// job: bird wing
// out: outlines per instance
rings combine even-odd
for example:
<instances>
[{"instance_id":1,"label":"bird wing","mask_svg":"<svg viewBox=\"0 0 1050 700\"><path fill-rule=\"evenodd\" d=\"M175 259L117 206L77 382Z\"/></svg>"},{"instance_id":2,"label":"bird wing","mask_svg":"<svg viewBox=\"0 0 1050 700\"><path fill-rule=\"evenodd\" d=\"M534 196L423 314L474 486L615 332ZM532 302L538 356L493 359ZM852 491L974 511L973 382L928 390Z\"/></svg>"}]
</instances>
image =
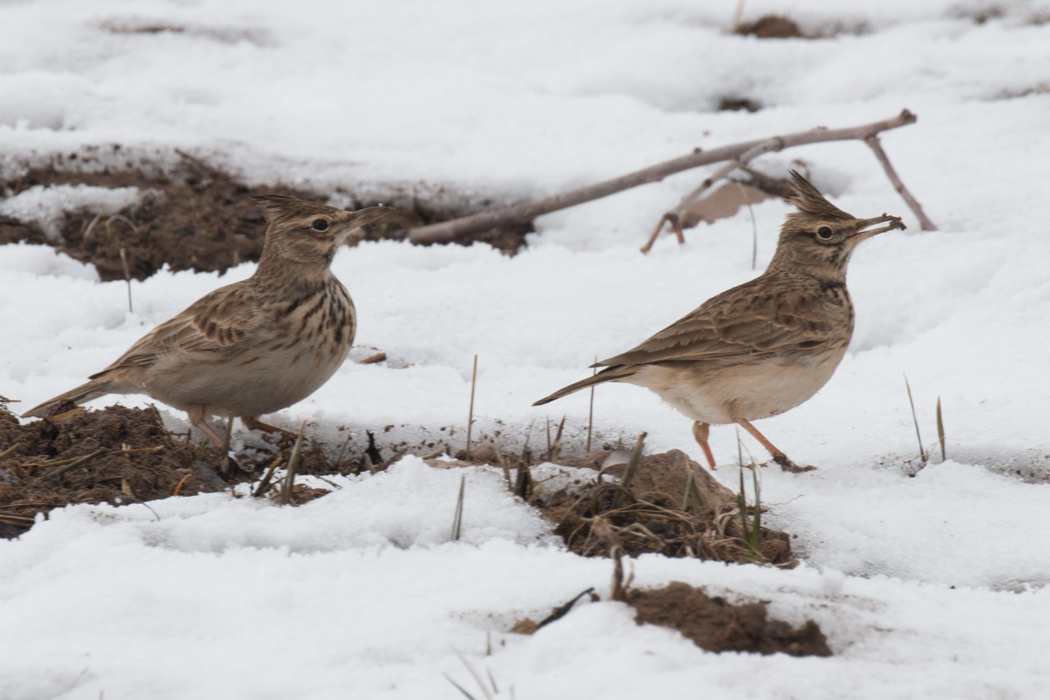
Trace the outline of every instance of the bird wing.
<instances>
[{"instance_id":1,"label":"bird wing","mask_svg":"<svg viewBox=\"0 0 1050 700\"><path fill-rule=\"evenodd\" d=\"M178 354L195 356L193 360L207 362L239 342L260 322L257 306L242 289L244 282L238 282L211 292L171 319L160 325L137 341L114 363L90 378L97 378L116 370L151 367L160 358Z\"/></svg>"},{"instance_id":2,"label":"bird wing","mask_svg":"<svg viewBox=\"0 0 1050 700\"><path fill-rule=\"evenodd\" d=\"M767 354L796 351L819 352L821 348L841 339L843 327L852 329L852 315L847 296L845 305L829 303L819 282L810 278L771 279L763 276L711 298L697 309L629 351L600 362L596 366L638 365L662 362L708 360L729 360Z\"/></svg>"}]
</instances>

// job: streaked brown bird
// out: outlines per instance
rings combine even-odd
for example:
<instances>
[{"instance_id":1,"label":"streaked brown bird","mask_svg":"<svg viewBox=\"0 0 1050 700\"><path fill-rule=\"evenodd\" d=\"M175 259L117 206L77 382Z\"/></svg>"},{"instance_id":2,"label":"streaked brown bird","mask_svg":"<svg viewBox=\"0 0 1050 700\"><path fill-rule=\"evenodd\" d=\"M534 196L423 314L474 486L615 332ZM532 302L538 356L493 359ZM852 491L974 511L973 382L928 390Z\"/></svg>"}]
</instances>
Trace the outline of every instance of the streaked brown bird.
<instances>
[{"instance_id":1,"label":"streaked brown bird","mask_svg":"<svg viewBox=\"0 0 1050 700\"><path fill-rule=\"evenodd\" d=\"M262 256L253 277L213 291L136 342L123 356L82 385L25 412L26 417L45 417L64 406L77 405L108 394L144 394L187 413L192 424L200 429L218 446L224 442L205 420L206 415L239 416L247 429L278 430L258 420L260 415L273 413L303 400L324 384L343 363L352 345L356 328L356 312L349 293L329 269L338 247L352 237L362 238L361 229L391 210L381 206L351 212L290 197L273 195L254 198L268 221Z\"/></svg>"},{"instance_id":2,"label":"streaked brown bird","mask_svg":"<svg viewBox=\"0 0 1050 700\"><path fill-rule=\"evenodd\" d=\"M631 383L649 388L694 422L693 433L712 469L716 464L708 442L710 424L738 424L759 441L785 471L807 471L813 467L798 467L750 422L781 414L808 400L829 380L845 353L854 327L854 310L846 285L847 264L856 245L882 232L906 228L899 217L885 215L861 220L833 206L803 177L792 170L795 194L790 201L798 208L784 222L775 254L763 275L709 299L697 309L633 349L593 365L606 368L593 376L568 386L533 404L541 405L590 386L610 381Z\"/></svg>"}]
</instances>

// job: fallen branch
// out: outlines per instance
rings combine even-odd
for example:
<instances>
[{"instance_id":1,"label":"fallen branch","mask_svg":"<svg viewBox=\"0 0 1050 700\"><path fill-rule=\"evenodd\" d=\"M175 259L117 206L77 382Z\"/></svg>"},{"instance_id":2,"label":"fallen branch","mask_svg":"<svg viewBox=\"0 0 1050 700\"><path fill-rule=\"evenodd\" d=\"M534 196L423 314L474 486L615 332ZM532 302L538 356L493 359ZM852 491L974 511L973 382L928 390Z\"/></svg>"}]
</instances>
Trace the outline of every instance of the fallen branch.
<instances>
[{"instance_id":1,"label":"fallen branch","mask_svg":"<svg viewBox=\"0 0 1050 700\"><path fill-rule=\"evenodd\" d=\"M919 221L922 230L931 231L938 229L926 216L920 204L905 187L889 160L876 134L873 133L864 138L865 143L870 147L882 165L889 179L896 190L902 197Z\"/></svg>"},{"instance_id":2,"label":"fallen branch","mask_svg":"<svg viewBox=\"0 0 1050 700\"><path fill-rule=\"evenodd\" d=\"M671 175L694 168L741 157L757 147L763 146L775 140L781 144L780 149L815 143L858 139L862 140L886 130L902 127L917 122L917 117L905 109L897 117L861 126L834 130L818 128L798 133L729 145L707 151L697 148L691 154L657 164L623 176L537 201L520 203L436 224L410 229L409 240L414 244L445 243L497 227L528 222L539 216L611 195L637 186L660 181Z\"/></svg>"}]
</instances>

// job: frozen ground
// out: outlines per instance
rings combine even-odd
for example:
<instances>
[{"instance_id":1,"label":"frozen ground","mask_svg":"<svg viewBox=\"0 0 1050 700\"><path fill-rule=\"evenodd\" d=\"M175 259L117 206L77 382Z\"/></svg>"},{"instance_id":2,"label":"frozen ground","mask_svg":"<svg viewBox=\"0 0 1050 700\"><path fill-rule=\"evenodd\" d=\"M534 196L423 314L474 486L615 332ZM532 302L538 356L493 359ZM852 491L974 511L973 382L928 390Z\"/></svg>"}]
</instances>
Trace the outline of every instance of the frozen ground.
<instances>
[{"instance_id":1,"label":"frozen ground","mask_svg":"<svg viewBox=\"0 0 1050 700\"><path fill-rule=\"evenodd\" d=\"M778 10L835 39L759 41L726 34L736 3L653 2L411 3L107 2L23 2L0 4L0 168L8 172L58 153L101 154L109 163L167 158L175 146L261 181L307 182L319 188L422 192L437 188L509 199L553 193L705 147L817 126L851 126L913 110L920 122L883 137L895 165L941 231L922 233L866 148L856 143L815 146L764 159L772 170L803 157L837 205L859 216L902 213L910 230L880 236L857 251L849 274L858 322L850 352L825 390L804 406L759 426L797 461L821 467L805 476L763 471L763 496L805 560L794 572L644 557L635 562L637 586L682 580L720 592L769 600L775 616L819 621L837 655L829 660L706 654L670 630L637 627L620 603L587 604L531 638L506 634L516 617L541 615L587 587L608 585L610 561L581 559L560 549L536 515L507 497L486 471L468 476L464 542L446 542L460 476L406 459L384 475L346 480L341 491L292 511L215 495L122 508L78 507L57 513L16 541L0 541L0 698L460 698L444 672L481 697L455 651L494 674L502 696L522 698L1038 698L1050 695L1050 672L1044 662L1050 611L1050 440L1047 436L1050 221L1050 3L749 1L744 19ZM478 426L515 445L565 413L574 436L587 421L586 394L535 410L532 401L587 373L587 364L632 346L714 294L751 277L751 220L745 215L689 231L685 247L663 238L646 258L636 252L659 215L695 186L702 173L687 174L541 219L527 249L512 260L484 246L416 248L387 241L341 251L333 266L359 307L359 343L388 353L387 365L347 365L313 397L273 418L290 426L307 417L319 438L348 425L360 450L364 430L394 425L391 435L462 443L472 355L479 354ZM93 270L44 248L5 246L0 249L0 393L31 407L107 365L140 335L213 288L252 274L247 263L224 276L161 273L134 287L136 313L126 312L124 283L99 283ZM596 427L606 442L649 430L649 451L682 448L699 457L687 420L638 387L609 385L596 392ZM943 400L949 459L908 478L918 451L902 374L908 373L926 443L933 446L935 399ZM756 205L760 269L770 257L786 203ZM735 488L736 437L725 427L712 431L721 480ZM713 111L721 97L749 97L765 106L759 113Z\"/></svg>"}]
</instances>

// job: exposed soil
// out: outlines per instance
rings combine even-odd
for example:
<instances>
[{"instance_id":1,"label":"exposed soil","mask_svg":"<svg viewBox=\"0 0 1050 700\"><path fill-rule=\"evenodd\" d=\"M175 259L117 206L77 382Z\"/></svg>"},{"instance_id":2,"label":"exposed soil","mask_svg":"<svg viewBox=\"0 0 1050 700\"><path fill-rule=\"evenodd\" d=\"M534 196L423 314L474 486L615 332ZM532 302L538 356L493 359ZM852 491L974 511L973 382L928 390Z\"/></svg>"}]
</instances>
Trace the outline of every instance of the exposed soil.
<instances>
[{"instance_id":1,"label":"exposed soil","mask_svg":"<svg viewBox=\"0 0 1050 700\"><path fill-rule=\"evenodd\" d=\"M328 198L319 194L278 185L248 187L229 174L186 156L183 167L168 175L159 168L92 172L71 167L68 159L59 166L33 169L14 179L0 181L0 191L10 197L38 185L85 185L110 188L133 187L154 193L138 205L103 217L87 212L67 212L61 227L61 240L50 241L34 223L0 216L0 244L22 241L33 244L50 245L76 259L95 265L102 280L125 279L121 248L126 252L129 276L142 281L167 264L174 271L222 272L244 261L257 261L261 254L266 226L262 214L250 197L265 194L281 194L322 202ZM397 209L394 215L365 233L367 239L403 238L411 227L446 220L474 212L453 210L416 201L412 209ZM464 239L460 243L485 242L511 255L524 245L526 234L534 230L531 224L490 230ZM372 206L380 202L353 198L358 207Z\"/></svg>"},{"instance_id":2,"label":"exposed soil","mask_svg":"<svg viewBox=\"0 0 1050 700\"><path fill-rule=\"evenodd\" d=\"M787 17L776 15L766 15L752 22L741 24L737 29L737 33L743 35L750 35L760 39L807 38L796 22Z\"/></svg>"},{"instance_id":3,"label":"exposed soil","mask_svg":"<svg viewBox=\"0 0 1050 700\"><path fill-rule=\"evenodd\" d=\"M274 469L288 465L295 437L287 433L265 438L263 446L246 449L227 464L221 451L187 442L186 436L169 434L155 408L139 409L111 406L102 410L87 411L80 409L23 425L9 412L0 408L0 523L2 536L15 536L30 527L36 514L69 504L106 502L117 505L227 489L237 483L252 482L254 495L276 497L281 487L271 479ZM575 485L549 493L532 483L530 467L545 460L499 452L489 443L474 447L470 460L432 463L443 468L484 463L502 465L514 476L512 489L546 516L571 550L583 556L605 557L618 550L631 556L655 552L670 556L794 567L788 534L761 527L757 538L747 536L753 528L754 508L744 505L742 516L737 495L717 482L705 469L678 450L642 457L627 488L620 484L626 464L607 466L616 453L605 449L554 462L595 471L593 480L577 479ZM385 445L384 456L369 433L369 446L357 455L340 450L334 460L321 444L306 439L296 474L319 476L383 471L404 453ZM295 506L324 495L327 491L298 484L291 493L290 502ZM682 502L688 485L691 491L687 504Z\"/></svg>"},{"instance_id":4,"label":"exposed soil","mask_svg":"<svg viewBox=\"0 0 1050 700\"><path fill-rule=\"evenodd\" d=\"M771 654L780 652L795 656L832 656L825 636L814 621L808 619L798 630L785 622L769 619L766 605L760 602L733 605L719 597L710 597L701 590L681 582L673 582L664 588L647 590L631 590L626 593L626 602L635 609L637 624L654 624L676 629L704 650L714 652L732 651Z\"/></svg>"},{"instance_id":5,"label":"exposed soil","mask_svg":"<svg viewBox=\"0 0 1050 700\"><path fill-rule=\"evenodd\" d=\"M171 497L226 490L230 485L259 480L276 459L280 466L287 465L294 439L286 435L275 438L271 449L246 450L223 472L224 460L219 450L185 441L186 435L172 435L164 426L156 408L140 409L111 406L101 410L78 411L22 425L0 402L0 537L15 537L31 527L37 514L75 503L123 505ZM357 473L367 468L363 455L349 455L337 464L327 457L319 444L308 442L296 473L314 475ZM329 491L296 483L291 494L290 503L296 506L322 496ZM258 490L260 496L280 494L279 484L273 483ZM372 470L384 469L388 464L380 462Z\"/></svg>"},{"instance_id":6,"label":"exposed soil","mask_svg":"<svg viewBox=\"0 0 1050 700\"><path fill-rule=\"evenodd\" d=\"M8 526L4 536L15 536L32 525L34 516L68 504L82 503L122 505L178 495L192 495L220 490L194 465L199 446L175 439L165 429L155 408L143 410L112 406L104 410L79 413L62 421L42 420L22 425L9 413L0 413L0 494L0 521ZM210 470L219 470L222 459L217 450L207 449L198 459Z\"/></svg>"},{"instance_id":7,"label":"exposed soil","mask_svg":"<svg viewBox=\"0 0 1050 700\"><path fill-rule=\"evenodd\" d=\"M702 467L681 451L673 450L666 453L643 456L628 487L600 478L600 472L621 478L627 465L622 464L600 469L612 452L600 451L558 461L564 465L595 469L597 479L591 484L571 492L567 489L535 499L535 503L555 525L555 533L562 537L571 550L583 556L609 556L614 547L632 556L655 552L674 557L694 557L706 560L773 564L787 568L796 564L791 555L790 536L786 533L760 527L758 542L748 544L736 494L720 484ZM691 470L694 486L688 507L682 507ZM752 508L745 507L747 527L751 528L754 516Z\"/></svg>"}]
</instances>

